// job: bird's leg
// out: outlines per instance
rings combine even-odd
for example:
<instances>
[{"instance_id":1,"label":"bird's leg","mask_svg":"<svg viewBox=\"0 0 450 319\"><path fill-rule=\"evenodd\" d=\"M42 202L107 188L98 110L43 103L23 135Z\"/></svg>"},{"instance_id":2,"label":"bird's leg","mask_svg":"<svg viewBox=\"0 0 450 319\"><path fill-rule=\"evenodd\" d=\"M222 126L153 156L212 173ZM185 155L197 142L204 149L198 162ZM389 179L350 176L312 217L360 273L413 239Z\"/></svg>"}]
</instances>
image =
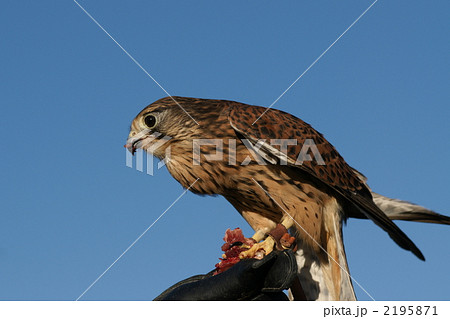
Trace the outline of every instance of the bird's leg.
<instances>
[{"instance_id":1,"label":"bird's leg","mask_svg":"<svg viewBox=\"0 0 450 319\"><path fill-rule=\"evenodd\" d=\"M294 226L295 221L294 220L291 216L287 216L285 215L282 220L281 224L287 228L285 229L288 229L293 226Z\"/></svg>"},{"instance_id":2,"label":"bird's leg","mask_svg":"<svg viewBox=\"0 0 450 319\"><path fill-rule=\"evenodd\" d=\"M246 251L240 253L239 257L242 259L247 258L253 258L262 259L266 255L273 251L273 250L276 245L278 249L282 249L289 248L293 243L295 239L288 234L287 230L294 225L294 220L288 216L284 216L282 222L269 232L262 230L257 230L252 237L256 242L251 248ZM265 236L267 238L260 242ZM284 242L287 245L283 245Z\"/></svg>"},{"instance_id":3,"label":"bird's leg","mask_svg":"<svg viewBox=\"0 0 450 319\"><path fill-rule=\"evenodd\" d=\"M262 230L257 230L253 236L251 237L255 242L256 243L260 242L262 240L266 237L267 234L266 231Z\"/></svg>"}]
</instances>

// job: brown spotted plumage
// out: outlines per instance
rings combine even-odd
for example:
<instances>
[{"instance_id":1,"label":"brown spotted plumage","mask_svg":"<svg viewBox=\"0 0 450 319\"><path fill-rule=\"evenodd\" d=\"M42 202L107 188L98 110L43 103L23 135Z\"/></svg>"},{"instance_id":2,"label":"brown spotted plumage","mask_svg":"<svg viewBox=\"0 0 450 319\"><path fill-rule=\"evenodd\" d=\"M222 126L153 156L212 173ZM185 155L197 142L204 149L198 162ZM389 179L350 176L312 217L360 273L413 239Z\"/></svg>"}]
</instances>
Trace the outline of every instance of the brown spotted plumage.
<instances>
[{"instance_id":1,"label":"brown spotted plumage","mask_svg":"<svg viewBox=\"0 0 450 319\"><path fill-rule=\"evenodd\" d=\"M127 146L133 154L136 148L142 148L160 158L165 157L170 149L170 159L167 163L167 167L172 176L185 187L198 194L221 194L236 208L256 232L254 238L259 241L280 223L295 230L300 249L297 255L300 270L299 277L308 299L351 300L355 298L349 274L342 241L342 223L348 217L369 218L388 233L396 243L423 259L423 255L414 244L373 201L371 193L362 176L347 164L331 144L308 124L290 114L271 108L258 120L265 108L230 101L175 97L176 103L170 98L163 98L153 103L140 112L132 123ZM170 140L158 148L151 147L164 136L170 136ZM314 146L318 152L319 156L312 156ZM312 146L305 154L304 144ZM156 132L161 135L156 138L149 137Z\"/></svg>"}]
</instances>

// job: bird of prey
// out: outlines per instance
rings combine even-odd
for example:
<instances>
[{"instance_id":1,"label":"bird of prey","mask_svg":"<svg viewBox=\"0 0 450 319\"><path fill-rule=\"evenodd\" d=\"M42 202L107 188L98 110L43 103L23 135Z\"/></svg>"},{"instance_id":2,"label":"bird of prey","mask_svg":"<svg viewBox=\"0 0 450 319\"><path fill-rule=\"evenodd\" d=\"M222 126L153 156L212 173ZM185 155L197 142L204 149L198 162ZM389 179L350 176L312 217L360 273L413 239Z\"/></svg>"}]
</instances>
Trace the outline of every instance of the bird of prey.
<instances>
[{"instance_id":1,"label":"bird of prey","mask_svg":"<svg viewBox=\"0 0 450 319\"><path fill-rule=\"evenodd\" d=\"M253 238L256 243L243 257L252 257L259 251L270 252L276 243L268 234L279 226L289 230L296 237L298 249L296 255L299 270L298 277L307 300L356 300L349 272L342 238L342 225L349 217L370 219L385 231L401 247L410 251L423 261L424 257L416 246L391 219L397 219L450 224L450 218L410 203L392 199L373 193L368 186L363 175L351 167L327 140L307 123L286 112L231 101L180 97L165 97L144 108L132 122L126 146L133 155L137 148L141 148L159 158L165 158L170 150L170 157L166 164L168 171L182 186L197 194L208 195L222 195L234 206L255 231Z\"/></svg>"}]
</instances>

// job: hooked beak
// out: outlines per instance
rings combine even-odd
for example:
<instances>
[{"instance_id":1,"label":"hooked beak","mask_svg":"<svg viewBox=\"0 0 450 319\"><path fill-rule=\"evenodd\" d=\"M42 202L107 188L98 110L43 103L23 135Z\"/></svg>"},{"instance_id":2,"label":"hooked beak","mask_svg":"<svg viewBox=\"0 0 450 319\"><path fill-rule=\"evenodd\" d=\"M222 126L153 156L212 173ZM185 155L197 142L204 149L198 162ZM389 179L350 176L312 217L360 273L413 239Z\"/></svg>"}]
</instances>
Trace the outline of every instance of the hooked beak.
<instances>
[{"instance_id":1,"label":"hooked beak","mask_svg":"<svg viewBox=\"0 0 450 319\"><path fill-rule=\"evenodd\" d=\"M149 142L153 140L157 137L161 135L162 134L156 132L150 135L148 135L150 131L151 130L143 130L139 132L132 131L129 136L127 142L124 146L133 155L135 154L136 150L144 146L145 147ZM145 140L148 142L143 142Z\"/></svg>"},{"instance_id":2,"label":"hooked beak","mask_svg":"<svg viewBox=\"0 0 450 319\"><path fill-rule=\"evenodd\" d=\"M138 147L138 143L142 140L140 139L129 139L132 141L126 142L128 143L124 145L125 149L126 147L130 153L134 156L135 153Z\"/></svg>"},{"instance_id":3,"label":"hooked beak","mask_svg":"<svg viewBox=\"0 0 450 319\"><path fill-rule=\"evenodd\" d=\"M139 147L140 146L139 143L145 137L144 134L137 134L133 131L134 132L131 132L127 140L127 143L123 146L128 149L129 152L133 155L134 155L136 151Z\"/></svg>"}]
</instances>

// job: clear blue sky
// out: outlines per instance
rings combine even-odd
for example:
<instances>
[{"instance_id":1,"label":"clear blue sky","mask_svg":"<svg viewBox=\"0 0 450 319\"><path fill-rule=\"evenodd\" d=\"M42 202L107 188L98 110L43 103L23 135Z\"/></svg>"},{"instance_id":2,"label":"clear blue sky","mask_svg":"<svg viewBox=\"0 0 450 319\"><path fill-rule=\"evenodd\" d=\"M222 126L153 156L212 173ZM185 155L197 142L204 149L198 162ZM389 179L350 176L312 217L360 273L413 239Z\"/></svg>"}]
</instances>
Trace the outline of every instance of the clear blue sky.
<instances>
[{"instance_id":1,"label":"clear blue sky","mask_svg":"<svg viewBox=\"0 0 450 319\"><path fill-rule=\"evenodd\" d=\"M126 166L124 147L130 122L142 107L166 95L73 1L10 1L3 5L0 14L2 48L0 52L1 110L0 292L0 300L74 300L182 193L182 189L164 168L151 177ZM381 0L318 62L274 107L291 113L310 123L333 143L349 163L367 176L371 187L379 193L419 203L438 212L449 214L450 111L448 17L450 1ZM104 1L79 0L80 4L172 95L227 99L264 106L271 104L372 2L359 0L333 1ZM186 194L83 296L82 300L149 300L178 280L211 270L221 254L222 237L227 228L241 227L249 237L253 232L225 199ZM427 258L425 263L398 247L386 234L369 221L350 220L344 232L351 274L377 300L449 299L450 227L400 222L400 226L415 242ZM355 288L361 301L370 299L360 289Z\"/></svg>"}]
</instances>

